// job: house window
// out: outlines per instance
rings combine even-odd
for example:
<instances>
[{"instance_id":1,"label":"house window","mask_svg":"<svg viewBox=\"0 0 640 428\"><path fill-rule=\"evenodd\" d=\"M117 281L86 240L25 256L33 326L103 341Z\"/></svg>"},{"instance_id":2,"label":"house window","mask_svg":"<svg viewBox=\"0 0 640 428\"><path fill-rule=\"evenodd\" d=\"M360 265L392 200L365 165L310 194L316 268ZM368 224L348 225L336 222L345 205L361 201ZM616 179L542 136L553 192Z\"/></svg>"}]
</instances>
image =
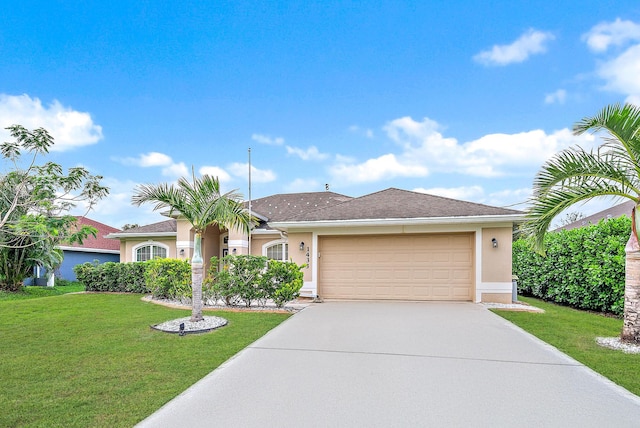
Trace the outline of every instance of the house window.
<instances>
[{"instance_id":1,"label":"house window","mask_svg":"<svg viewBox=\"0 0 640 428\"><path fill-rule=\"evenodd\" d=\"M288 259L288 244L285 242L278 242L276 243L268 244L263 250L263 254L269 259L287 261Z\"/></svg>"},{"instance_id":2,"label":"house window","mask_svg":"<svg viewBox=\"0 0 640 428\"><path fill-rule=\"evenodd\" d=\"M167 247L154 243L148 244L142 245L134 249L135 255L135 261L141 262L157 258L167 258Z\"/></svg>"}]
</instances>

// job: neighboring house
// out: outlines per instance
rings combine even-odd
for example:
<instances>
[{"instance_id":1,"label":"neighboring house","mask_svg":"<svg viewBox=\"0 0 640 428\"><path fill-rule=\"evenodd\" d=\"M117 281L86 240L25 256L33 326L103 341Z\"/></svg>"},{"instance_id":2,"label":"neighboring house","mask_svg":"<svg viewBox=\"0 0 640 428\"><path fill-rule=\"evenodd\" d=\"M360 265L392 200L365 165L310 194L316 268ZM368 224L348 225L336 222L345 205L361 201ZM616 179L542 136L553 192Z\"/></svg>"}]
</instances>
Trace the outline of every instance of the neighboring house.
<instances>
[{"instance_id":1,"label":"neighboring house","mask_svg":"<svg viewBox=\"0 0 640 428\"><path fill-rule=\"evenodd\" d=\"M252 201L251 211L260 221L249 237L235 230L228 231L214 226L209 227L203 237L204 260L229 254L246 254L263 255L272 259L289 260L306 265L302 295L330 299L417 300L454 300L480 302L511 302L512 294L511 248L513 224L523 220L523 212L397 189L392 188L356 198L330 192L279 194ZM146 260L153 257L190 258L193 250L193 232L187 221L179 218L111 234L107 237L120 239L121 262Z\"/></svg>"},{"instance_id":2,"label":"neighboring house","mask_svg":"<svg viewBox=\"0 0 640 428\"><path fill-rule=\"evenodd\" d=\"M83 240L83 244L74 244L70 246L58 246L63 250L64 258L62 264L58 270L59 274L57 277L62 279L75 281L76 277L72 268L79 264L96 261L100 263L111 262L119 262L120 258L120 247L119 243L105 237L108 234L120 232L118 229L90 219L82 216L77 216L77 226L87 225L97 229L96 237L90 236Z\"/></svg>"},{"instance_id":3,"label":"neighboring house","mask_svg":"<svg viewBox=\"0 0 640 428\"><path fill-rule=\"evenodd\" d=\"M553 231L569 230L585 226L591 224L596 224L604 219L618 218L626 214L630 219L632 210L635 205L634 201L630 200L594 214L557 228Z\"/></svg>"},{"instance_id":4,"label":"neighboring house","mask_svg":"<svg viewBox=\"0 0 640 428\"><path fill-rule=\"evenodd\" d=\"M77 226L87 225L97 229L96 237L90 236L85 239L82 244L64 245L57 246L63 251L63 261L61 265L55 272L56 278L75 281L76 277L73 269L76 265L84 263L97 261L99 263L120 261L120 244L116 241L104 237L109 234L120 232L118 229L90 219L83 216L77 216ZM37 285L47 285L47 276L45 268L36 268L34 271L34 278L29 278L25 280L25 285L30 285L34 283Z\"/></svg>"}]
</instances>

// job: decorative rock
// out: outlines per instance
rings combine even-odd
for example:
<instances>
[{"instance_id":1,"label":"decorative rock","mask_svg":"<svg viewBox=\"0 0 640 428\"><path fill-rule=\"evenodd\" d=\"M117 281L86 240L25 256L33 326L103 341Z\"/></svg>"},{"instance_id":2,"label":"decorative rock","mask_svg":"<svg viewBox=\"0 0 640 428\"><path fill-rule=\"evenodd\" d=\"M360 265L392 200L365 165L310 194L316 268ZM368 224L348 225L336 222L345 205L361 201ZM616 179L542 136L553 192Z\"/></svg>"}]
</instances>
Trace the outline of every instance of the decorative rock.
<instances>
[{"instance_id":1,"label":"decorative rock","mask_svg":"<svg viewBox=\"0 0 640 428\"><path fill-rule=\"evenodd\" d=\"M615 350L619 350L625 353L636 354L640 354L640 345L629 343L623 341L618 337L597 337L596 342L601 346L611 349Z\"/></svg>"},{"instance_id":2,"label":"decorative rock","mask_svg":"<svg viewBox=\"0 0 640 428\"><path fill-rule=\"evenodd\" d=\"M204 333L226 325L229 322L224 318L213 316L204 316L203 321L191 322L189 317L181 318L168 321L155 325L151 325L151 328L161 331L171 333L180 333L180 325L184 323L184 333Z\"/></svg>"}]
</instances>

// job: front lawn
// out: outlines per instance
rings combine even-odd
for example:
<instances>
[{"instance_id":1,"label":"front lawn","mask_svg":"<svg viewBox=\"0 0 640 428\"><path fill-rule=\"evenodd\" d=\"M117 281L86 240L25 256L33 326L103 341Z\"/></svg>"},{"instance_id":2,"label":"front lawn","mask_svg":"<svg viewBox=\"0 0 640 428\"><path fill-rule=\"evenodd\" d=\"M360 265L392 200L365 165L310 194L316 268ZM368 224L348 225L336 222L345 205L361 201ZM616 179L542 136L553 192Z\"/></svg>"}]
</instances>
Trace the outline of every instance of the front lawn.
<instances>
[{"instance_id":1,"label":"front lawn","mask_svg":"<svg viewBox=\"0 0 640 428\"><path fill-rule=\"evenodd\" d=\"M84 285L78 282L65 281L63 285L57 285L53 287L33 286L23 286L20 291L12 293L0 290L0 301L11 300L20 300L53 296L76 292L81 292L85 290Z\"/></svg>"},{"instance_id":2,"label":"front lawn","mask_svg":"<svg viewBox=\"0 0 640 428\"><path fill-rule=\"evenodd\" d=\"M531 298L519 297L522 301L545 310L545 313L520 312L500 310L494 310L495 313L512 322L537 337L553 346L635 394L640 396L640 354L627 354L602 347L595 342L595 337L615 337L620 335L622 328L622 320L598 314L577 310Z\"/></svg>"},{"instance_id":3,"label":"front lawn","mask_svg":"<svg viewBox=\"0 0 640 428\"><path fill-rule=\"evenodd\" d=\"M227 326L211 333L181 336L151 330L149 325L189 315L190 311L172 309L140 301L141 295L119 294L68 294L38 299L0 301L0 426L104 426L117 427L134 425L238 352L286 319L289 314L252 312L208 311L204 315L222 316L230 322Z\"/></svg>"}]
</instances>

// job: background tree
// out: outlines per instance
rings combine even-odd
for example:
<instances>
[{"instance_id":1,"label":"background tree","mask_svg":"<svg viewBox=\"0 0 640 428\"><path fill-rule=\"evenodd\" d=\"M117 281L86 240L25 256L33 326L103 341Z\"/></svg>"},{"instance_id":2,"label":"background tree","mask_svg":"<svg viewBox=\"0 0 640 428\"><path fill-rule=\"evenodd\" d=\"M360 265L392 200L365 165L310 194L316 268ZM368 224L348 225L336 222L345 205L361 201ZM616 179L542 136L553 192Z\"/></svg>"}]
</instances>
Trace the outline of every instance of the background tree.
<instances>
[{"instance_id":1,"label":"background tree","mask_svg":"<svg viewBox=\"0 0 640 428\"><path fill-rule=\"evenodd\" d=\"M565 214L559 221L559 227L565 226L575 222L582 219L586 217L584 214L578 211L573 211Z\"/></svg>"},{"instance_id":2,"label":"background tree","mask_svg":"<svg viewBox=\"0 0 640 428\"><path fill-rule=\"evenodd\" d=\"M132 198L132 203L137 206L149 202L155 202L154 210L170 208L170 212L184 217L192 226L194 230L194 254L192 258L192 313L191 322L203 321L202 310L202 299L203 263L201 248L201 238L207 227L215 224L228 229L239 229L249 234L251 219L249 214L242 204L242 196L234 190L223 195L220 190L219 179L206 175L198 179L192 169L192 183L183 177L178 180L177 185L163 183L156 185L141 185L137 187Z\"/></svg>"},{"instance_id":3,"label":"background tree","mask_svg":"<svg viewBox=\"0 0 640 428\"><path fill-rule=\"evenodd\" d=\"M92 175L83 168L72 168L65 174L61 166L52 162L38 164L39 159L47 154L54 143L53 138L43 127L30 131L18 124L7 128L15 141L0 144L0 155L11 167L0 175L0 289L11 291L19 290L25 277L29 276L35 266L42 266L51 271L62 262L62 253L55 247L61 243L75 243L96 232L94 228L86 227L77 228L75 217L68 215L68 211L80 203L85 203L88 211L99 200L108 194L108 189L100 184L101 177Z\"/></svg>"},{"instance_id":4,"label":"background tree","mask_svg":"<svg viewBox=\"0 0 640 428\"><path fill-rule=\"evenodd\" d=\"M624 319L623 330L621 336L622 340L640 344L640 247L638 243L638 218L636 214L640 197L640 107L629 104L607 106L594 117L587 117L576 123L573 129L575 136L588 132L604 132L604 143L597 149L588 152L578 147L567 149L557 154L545 163L534 179L531 206L527 214L528 219L523 228L533 239L534 248L543 253L544 236L554 218L568 208L577 203L597 197L606 196L633 200L636 205L632 212L632 233L626 248L626 261Z\"/></svg>"}]
</instances>

